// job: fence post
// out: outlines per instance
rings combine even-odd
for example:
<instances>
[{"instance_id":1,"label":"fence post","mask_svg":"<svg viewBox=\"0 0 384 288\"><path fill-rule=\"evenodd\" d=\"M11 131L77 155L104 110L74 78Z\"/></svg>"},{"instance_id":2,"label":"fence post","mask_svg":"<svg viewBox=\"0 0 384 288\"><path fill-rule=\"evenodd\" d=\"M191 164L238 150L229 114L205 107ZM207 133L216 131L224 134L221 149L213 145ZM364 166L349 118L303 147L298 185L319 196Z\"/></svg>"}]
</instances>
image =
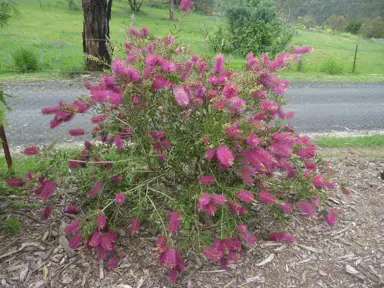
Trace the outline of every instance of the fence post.
<instances>
[{"instance_id":1,"label":"fence post","mask_svg":"<svg viewBox=\"0 0 384 288\"><path fill-rule=\"evenodd\" d=\"M355 55L354 56L354 60L352 72L353 74L355 72L356 64L357 56L358 48L358 44L356 44Z\"/></svg>"},{"instance_id":2,"label":"fence post","mask_svg":"<svg viewBox=\"0 0 384 288\"><path fill-rule=\"evenodd\" d=\"M302 60L302 55L298 56L300 57L299 60L299 72L303 71L302 70L302 63L303 65ZM300 44L300 48L302 45L303 44Z\"/></svg>"}]
</instances>

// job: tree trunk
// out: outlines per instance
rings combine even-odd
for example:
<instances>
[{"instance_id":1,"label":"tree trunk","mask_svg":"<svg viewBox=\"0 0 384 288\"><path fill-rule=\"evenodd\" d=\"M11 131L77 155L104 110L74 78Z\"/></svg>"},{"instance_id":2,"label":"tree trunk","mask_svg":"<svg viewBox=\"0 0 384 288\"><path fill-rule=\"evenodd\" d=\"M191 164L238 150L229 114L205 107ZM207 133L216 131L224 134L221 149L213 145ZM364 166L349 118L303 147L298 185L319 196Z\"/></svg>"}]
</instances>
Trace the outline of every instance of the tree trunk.
<instances>
[{"instance_id":1,"label":"tree trunk","mask_svg":"<svg viewBox=\"0 0 384 288\"><path fill-rule=\"evenodd\" d=\"M174 10L175 0L169 0L170 8L169 7L170 15L170 20L174 20Z\"/></svg>"},{"instance_id":2,"label":"tree trunk","mask_svg":"<svg viewBox=\"0 0 384 288\"><path fill-rule=\"evenodd\" d=\"M83 51L86 55L90 55L110 64L111 60L106 44L109 37L109 22L111 18L111 14L112 0L88 0L83 0L84 23L83 24ZM86 69L89 71L99 71L105 68L105 64L85 58Z\"/></svg>"}]
</instances>

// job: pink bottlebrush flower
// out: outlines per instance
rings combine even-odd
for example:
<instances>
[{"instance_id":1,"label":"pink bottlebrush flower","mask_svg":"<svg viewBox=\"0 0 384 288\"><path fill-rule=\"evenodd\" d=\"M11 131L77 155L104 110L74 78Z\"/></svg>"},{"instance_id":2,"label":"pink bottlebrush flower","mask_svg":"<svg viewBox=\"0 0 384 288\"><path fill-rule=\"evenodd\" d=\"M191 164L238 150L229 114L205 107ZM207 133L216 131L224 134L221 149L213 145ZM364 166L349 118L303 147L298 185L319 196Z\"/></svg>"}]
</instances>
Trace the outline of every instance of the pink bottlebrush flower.
<instances>
[{"instance_id":1,"label":"pink bottlebrush flower","mask_svg":"<svg viewBox=\"0 0 384 288\"><path fill-rule=\"evenodd\" d=\"M218 205L225 205L225 204L227 201L227 199L225 195L221 194L212 194L211 197L212 195L211 199L213 200L213 204Z\"/></svg>"},{"instance_id":2,"label":"pink bottlebrush flower","mask_svg":"<svg viewBox=\"0 0 384 288\"><path fill-rule=\"evenodd\" d=\"M213 73L218 74L219 74L223 73L224 67L224 55L222 54L220 54L215 56L213 71Z\"/></svg>"},{"instance_id":3,"label":"pink bottlebrush flower","mask_svg":"<svg viewBox=\"0 0 384 288\"><path fill-rule=\"evenodd\" d=\"M313 215L315 212L315 210L312 204L306 201L303 201L299 203L298 202L297 206L301 211L304 215L309 216Z\"/></svg>"},{"instance_id":4,"label":"pink bottlebrush flower","mask_svg":"<svg viewBox=\"0 0 384 288\"><path fill-rule=\"evenodd\" d=\"M64 210L64 213L71 214L78 214L79 212L79 208L75 205L70 203Z\"/></svg>"},{"instance_id":5,"label":"pink bottlebrush flower","mask_svg":"<svg viewBox=\"0 0 384 288\"><path fill-rule=\"evenodd\" d=\"M315 187L320 188L324 187L327 188L333 188L333 183L328 182L325 178L325 177L321 175L317 175L312 178L312 182Z\"/></svg>"},{"instance_id":6,"label":"pink bottlebrush flower","mask_svg":"<svg viewBox=\"0 0 384 288\"><path fill-rule=\"evenodd\" d=\"M31 171L27 173L26 176L27 179L32 180L33 176L33 174Z\"/></svg>"},{"instance_id":7,"label":"pink bottlebrush flower","mask_svg":"<svg viewBox=\"0 0 384 288\"><path fill-rule=\"evenodd\" d=\"M13 187L20 187L24 185L24 180L20 178L8 178L6 181L8 186Z\"/></svg>"},{"instance_id":8,"label":"pink bottlebrush flower","mask_svg":"<svg viewBox=\"0 0 384 288\"><path fill-rule=\"evenodd\" d=\"M81 244L82 238L81 234L79 233L75 233L71 239L69 241L69 246L71 249L75 249Z\"/></svg>"},{"instance_id":9,"label":"pink bottlebrush flower","mask_svg":"<svg viewBox=\"0 0 384 288\"><path fill-rule=\"evenodd\" d=\"M77 112L80 113L84 113L89 109L89 105L87 103L77 100L76 99L73 103L73 107L74 106L77 108Z\"/></svg>"},{"instance_id":10,"label":"pink bottlebrush flower","mask_svg":"<svg viewBox=\"0 0 384 288\"><path fill-rule=\"evenodd\" d=\"M91 236L88 240L87 244L91 247L97 248L95 247L99 246L100 240L100 233L95 230Z\"/></svg>"},{"instance_id":11,"label":"pink bottlebrush flower","mask_svg":"<svg viewBox=\"0 0 384 288\"><path fill-rule=\"evenodd\" d=\"M118 253L119 260L122 261L125 257L125 253L123 248L121 246Z\"/></svg>"},{"instance_id":12,"label":"pink bottlebrush flower","mask_svg":"<svg viewBox=\"0 0 384 288\"><path fill-rule=\"evenodd\" d=\"M275 232L271 232L269 236L269 238L271 241L280 242L282 241L283 235L281 233Z\"/></svg>"},{"instance_id":13,"label":"pink bottlebrush flower","mask_svg":"<svg viewBox=\"0 0 384 288\"><path fill-rule=\"evenodd\" d=\"M149 31L148 27L144 26L143 26L140 32L141 36L141 37L145 38L149 35Z\"/></svg>"},{"instance_id":14,"label":"pink bottlebrush flower","mask_svg":"<svg viewBox=\"0 0 384 288\"><path fill-rule=\"evenodd\" d=\"M171 144L169 140L170 139L165 139L161 141L162 148L165 150L166 150L170 149L172 145Z\"/></svg>"},{"instance_id":15,"label":"pink bottlebrush flower","mask_svg":"<svg viewBox=\"0 0 384 288\"><path fill-rule=\"evenodd\" d=\"M166 136L166 132L163 130L159 130L161 131L155 131L149 132L149 135L155 140L161 140L165 138Z\"/></svg>"},{"instance_id":16,"label":"pink bottlebrush flower","mask_svg":"<svg viewBox=\"0 0 384 288\"><path fill-rule=\"evenodd\" d=\"M343 189L342 187L342 191L345 195L350 196L351 193L350 190L344 187Z\"/></svg>"},{"instance_id":17,"label":"pink bottlebrush flower","mask_svg":"<svg viewBox=\"0 0 384 288\"><path fill-rule=\"evenodd\" d=\"M212 148L208 150L205 153L205 158L209 160L212 160L216 155L216 149L214 148Z\"/></svg>"},{"instance_id":18,"label":"pink bottlebrush flower","mask_svg":"<svg viewBox=\"0 0 384 288\"><path fill-rule=\"evenodd\" d=\"M313 158L316 154L316 148L312 147L308 147L310 148L302 149L300 149L295 153L302 158L306 159L311 158Z\"/></svg>"},{"instance_id":19,"label":"pink bottlebrush flower","mask_svg":"<svg viewBox=\"0 0 384 288\"><path fill-rule=\"evenodd\" d=\"M53 114L57 113L60 109L60 105L57 105L48 107L42 109L42 114L47 115Z\"/></svg>"},{"instance_id":20,"label":"pink bottlebrush flower","mask_svg":"<svg viewBox=\"0 0 384 288\"><path fill-rule=\"evenodd\" d=\"M97 181L93 187L88 191L88 194L92 197L96 197L101 191L104 185L104 182L100 181Z\"/></svg>"},{"instance_id":21,"label":"pink bottlebrush flower","mask_svg":"<svg viewBox=\"0 0 384 288\"><path fill-rule=\"evenodd\" d=\"M79 223L79 219L74 219L72 222L65 227L65 230L64 230L67 235L72 234L80 229Z\"/></svg>"},{"instance_id":22,"label":"pink bottlebrush flower","mask_svg":"<svg viewBox=\"0 0 384 288\"><path fill-rule=\"evenodd\" d=\"M116 146L118 150L121 150L122 149L124 145L122 140L120 136L115 136L113 139Z\"/></svg>"},{"instance_id":23,"label":"pink bottlebrush flower","mask_svg":"<svg viewBox=\"0 0 384 288\"><path fill-rule=\"evenodd\" d=\"M337 221L337 216L335 214L329 213L325 215L324 218L324 219L328 225L333 226L335 226Z\"/></svg>"},{"instance_id":24,"label":"pink bottlebrush flower","mask_svg":"<svg viewBox=\"0 0 384 288\"><path fill-rule=\"evenodd\" d=\"M73 159L69 161L68 164L69 168L74 169L75 169L79 168L83 166L82 164L86 164L84 163L79 162L77 159Z\"/></svg>"},{"instance_id":25,"label":"pink bottlebrush flower","mask_svg":"<svg viewBox=\"0 0 384 288\"><path fill-rule=\"evenodd\" d=\"M240 224L236 226L236 230L240 232L240 233L244 233L244 232L248 231L248 229L246 225L244 224Z\"/></svg>"},{"instance_id":26,"label":"pink bottlebrush flower","mask_svg":"<svg viewBox=\"0 0 384 288\"><path fill-rule=\"evenodd\" d=\"M170 269L169 270L168 277L168 281L171 283L175 283L177 280L178 271L177 268L172 268Z\"/></svg>"},{"instance_id":27,"label":"pink bottlebrush flower","mask_svg":"<svg viewBox=\"0 0 384 288\"><path fill-rule=\"evenodd\" d=\"M247 144L252 147L257 147L255 146L259 145L260 141L258 137L253 133L253 134L248 137L247 140Z\"/></svg>"},{"instance_id":28,"label":"pink bottlebrush flower","mask_svg":"<svg viewBox=\"0 0 384 288\"><path fill-rule=\"evenodd\" d=\"M116 193L115 199L115 203L118 205L123 205L125 200L125 194L121 192L117 194Z\"/></svg>"},{"instance_id":29,"label":"pink bottlebrush flower","mask_svg":"<svg viewBox=\"0 0 384 288\"><path fill-rule=\"evenodd\" d=\"M211 201L211 195L206 193L204 194L202 194L199 199L198 202L199 205L204 206L208 205Z\"/></svg>"},{"instance_id":30,"label":"pink bottlebrush flower","mask_svg":"<svg viewBox=\"0 0 384 288\"><path fill-rule=\"evenodd\" d=\"M167 155L163 153L161 154L160 155L159 153L158 158L161 163L165 163L167 160Z\"/></svg>"},{"instance_id":31,"label":"pink bottlebrush flower","mask_svg":"<svg viewBox=\"0 0 384 288\"><path fill-rule=\"evenodd\" d=\"M106 120L105 116L102 114L95 116L91 119L92 123L98 123L102 122Z\"/></svg>"},{"instance_id":32,"label":"pink bottlebrush flower","mask_svg":"<svg viewBox=\"0 0 384 288\"><path fill-rule=\"evenodd\" d=\"M206 70L208 67L208 63L202 58L201 58L197 61L196 66L196 67L199 71L203 71Z\"/></svg>"},{"instance_id":33,"label":"pink bottlebrush flower","mask_svg":"<svg viewBox=\"0 0 384 288\"><path fill-rule=\"evenodd\" d=\"M180 223L180 215L175 211L168 211L168 216L170 219L169 221L168 232L172 233L176 233L178 231Z\"/></svg>"},{"instance_id":34,"label":"pink bottlebrush flower","mask_svg":"<svg viewBox=\"0 0 384 288\"><path fill-rule=\"evenodd\" d=\"M230 110L234 113L240 113L244 110L246 106L246 102L244 99L237 97L233 97L228 100L227 107Z\"/></svg>"},{"instance_id":35,"label":"pink bottlebrush flower","mask_svg":"<svg viewBox=\"0 0 384 288\"><path fill-rule=\"evenodd\" d=\"M256 240L256 236L254 236L251 232L247 231L240 233L240 237L246 242L250 245L254 245L255 244L257 239Z\"/></svg>"},{"instance_id":36,"label":"pink bottlebrush flower","mask_svg":"<svg viewBox=\"0 0 384 288\"><path fill-rule=\"evenodd\" d=\"M215 184L215 180L214 176L200 176L199 180L200 184L205 185L210 185Z\"/></svg>"},{"instance_id":37,"label":"pink bottlebrush flower","mask_svg":"<svg viewBox=\"0 0 384 288\"><path fill-rule=\"evenodd\" d=\"M106 260L107 255L107 251L100 245L96 247L98 260L100 261L104 260L102 261Z\"/></svg>"},{"instance_id":38,"label":"pink bottlebrush flower","mask_svg":"<svg viewBox=\"0 0 384 288\"><path fill-rule=\"evenodd\" d=\"M237 97L236 96L238 92L238 88L233 86L233 84L234 83L230 82L226 84L223 89L223 95L228 99L235 97Z\"/></svg>"},{"instance_id":39,"label":"pink bottlebrush flower","mask_svg":"<svg viewBox=\"0 0 384 288\"><path fill-rule=\"evenodd\" d=\"M230 210L234 215L244 215L246 212L246 208L238 203L238 202L233 200L229 200L228 202Z\"/></svg>"},{"instance_id":40,"label":"pink bottlebrush flower","mask_svg":"<svg viewBox=\"0 0 384 288\"><path fill-rule=\"evenodd\" d=\"M278 206L284 213L288 214L292 213L293 209L292 205L288 203L281 203L283 204L279 204Z\"/></svg>"},{"instance_id":41,"label":"pink bottlebrush flower","mask_svg":"<svg viewBox=\"0 0 384 288\"><path fill-rule=\"evenodd\" d=\"M299 55L300 55L311 52L312 48L311 46L293 46L291 47L294 52L295 53Z\"/></svg>"},{"instance_id":42,"label":"pink bottlebrush flower","mask_svg":"<svg viewBox=\"0 0 384 288\"><path fill-rule=\"evenodd\" d=\"M101 213L97 216L97 226L99 230L100 231L104 229L106 227L107 223L107 219L105 215Z\"/></svg>"},{"instance_id":43,"label":"pink bottlebrush flower","mask_svg":"<svg viewBox=\"0 0 384 288\"><path fill-rule=\"evenodd\" d=\"M267 91L263 90L256 90L258 91L254 91L252 94L252 96L258 99L264 99L266 97Z\"/></svg>"},{"instance_id":44,"label":"pink bottlebrush flower","mask_svg":"<svg viewBox=\"0 0 384 288\"><path fill-rule=\"evenodd\" d=\"M282 236L282 241L286 242L291 245L296 241L296 238L291 235L290 233L286 232L284 232Z\"/></svg>"},{"instance_id":45,"label":"pink bottlebrush flower","mask_svg":"<svg viewBox=\"0 0 384 288\"><path fill-rule=\"evenodd\" d=\"M130 231L132 233L138 232L140 228L140 219L138 218L132 218L131 222Z\"/></svg>"},{"instance_id":46,"label":"pink bottlebrush flower","mask_svg":"<svg viewBox=\"0 0 384 288\"><path fill-rule=\"evenodd\" d=\"M49 199L56 187L56 183L52 181L43 181L42 184L43 188L41 193L40 195L46 202Z\"/></svg>"},{"instance_id":47,"label":"pink bottlebrush flower","mask_svg":"<svg viewBox=\"0 0 384 288\"><path fill-rule=\"evenodd\" d=\"M83 129L70 129L69 132L71 136L80 136L85 134L85 130Z\"/></svg>"},{"instance_id":48,"label":"pink bottlebrush flower","mask_svg":"<svg viewBox=\"0 0 384 288\"><path fill-rule=\"evenodd\" d=\"M127 63L131 63L136 61L137 55L134 53L128 53L126 59Z\"/></svg>"},{"instance_id":49,"label":"pink bottlebrush flower","mask_svg":"<svg viewBox=\"0 0 384 288\"><path fill-rule=\"evenodd\" d=\"M183 86L179 85L177 86L173 86L173 93L175 97L176 101L178 105L184 108L188 106L190 103L190 99L187 92L184 88Z\"/></svg>"},{"instance_id":50,"label":"pink bottlebrush flower","mask_svg":"<svg viewBox=\"0 0 384 288\"><path fill-rule=\"evenodd\" d=\"M132 27L128 27L128 29L130 33L131 36L133 37L140 36L140 33L136 28Z\"/></svg>"},{"instance_id":51,"label":"pink bottlebrush flower","mask_svg":"<svg viewBox=\"0 0 384 288\"><path fill-rule=\"evenodd\" d=\"M43 220L47 220L51 214L53 210L53 206L46 206L42 211L41 215L41 219Z\"/></svg>"},{"instance_id":52,"label":"pink bottlebrush flower","mask_svg":"<svg viewBox=\"0 0 384 288\"><path fill-rule=\"evenodd\" d=\"M208 136L204 136L201 140L205 145L209 145L210 143L210 137Z\"/></svg>"},{"instance_id":53,"label":"pink bottlebrush flower","mask_svg":"<svg viewBox=\"0 0 384 288\"><path fill-rule=\"evenodd\" d=\"M174 62L170 61L167 60L162 63L162 68L164 71L169 73L177 71L176 70L176 64Z\"/></svg>"},{"instance_id":54,"label":"pink bottlebrush flower","mask_svg":"<svg viewBox=\"0 0 384 288\"><path fill-rule=\"evenodd\" d=\"M102 248L106 251L112 251L114 247L111 237L109 237L109 233L105 233L100 235L100 244Z\"/></svg>"},{"instance_id":55,"label":"pink bottlebrush flower","mask_svg":"<svg viewBox=\"0 0 384 288\"><path fill-rule=\"evenodd\" d=\"M157 251L159 254L163 253L168 250L167 244L167 240L165 236L163 235L157 237L156 242Z\"/></svg>"},{"instance_id":56,"label":"pink bottlebrush flower","mask_svg":"<svg viewBox=\"0 0 384 288\"><path fill-rule=\"evenodd\" d=\"M107 268L108 270L112 270L116 268L117 264L117 260L118 260L116 256L112 255L112 257L111 255L108 261L106 269Z\"/></svg>"},{"instance_id":57,"label":"pink bottlebrush flower","mask_svg":"<svg viewBox=\"0 0 384 288\"><path fill-rule=\"evenodd\" d=\"M112 176L112 181L116 183L122 183L123 181L122 177L119 175L116 175Z\"/></svg>"},{"instance_id":58,"label":"pink bottlebrush flower","mask_svg":"<svg viewBox=\"0 0 384 288\"><path fill-rule=\"evenodd\" d=\"M221 258L223 257L223 252L213 248L206 246L205 246L203 250L203 253L206 257L212 261L216 262L217 261Z\"/></svg>"},{"instance_id":59,"label":"pink bottlebrush flower","mask_svg":"<svg viewBox=\"0 0 384 288\"><path fill-rule=\"evenodd\" d=\"M317 168L317 164L310 161L306 161L305 160L304 165L307 169L316 170Z\"/></svg>"},{"instance_id":60,"label":"pink bottlebrush flower","mask_svg":"<svg viewBox=\"0 0 384 288\"><path fill-rule=\"evenodd\" d=\"M218 159L220 164L224 166L226 168L232 166L234 163L234 157L231 150L225 145L222 145L217 148L216 155Z\"/></svg>"},{"instance_id":61,"label":"pink bottlebrush flower","mask_svg":"<svg viewBox=\"0 0 384 288\"><path fill-rule=\"evenodd\" d=\"M24 154L29 155L27 156L36 155L38 152L38 148L37 146L34 146L30 147L26 147L24 150Z\"/></svg>"},{"instance_id":62,"label":"pink bottlebrush flower","mask_svg":"<svg viewBox=\"0 0 384 288\"><path fill-rule=\"evenodd\" d=\"M310 200L310 202L313 206L314 207L319 207L321 203L321 200L319 196L318 195L314 195Z\"/></svg>"},{"instance_id":63,"label":"pink bottlebrush flower","mask_svg":"<svg viewBox=\"0 0 384 288\"><path fill-rule=\"evenodd\" d=\"M203 250L203 253L205 256L206 257L214 262L216 262L220 260L223 256L223 251L220 251L216 249L206 246L205 246Z\"/></svg>"},{"instance_id":64,"label":"pink bottlebrush flower","mask_svg":"<svg viewBox=\"0 0 384 288\"><path fill-rule=\"evenodd\" d=\"M86 140L84 142L85 149L90 150L92 147L92 143Z\"/></svg>"},{"instance_id":65,"label":"pink bottlebrush flower","mask_svg":"<svg viewBox=\"0 0 384 288\"><path fill-rule=\"evenodd\" d=\"M237 198L246 203L252 203L254 199L254 194L252 192L245 190L239 190L241 191L237 194Z\"/></svg>"},{"instance_id":66,"label":"pink bottlebrush flower","mask_svg":"<svg viewBox=\"0 0 384 288\"><path fill-rule=\"evenodd\" d=\"M122 59L117 58L112 61L112 63L111 67L113 72L118 73L122 73L125 66L125 61Z\"/></svg>"},{"instance_id":67,"label":"pink bottlebrush flower","mask_svg":"<svg viewBox=\"0 0 384 288\"><path fill-rule=\"evenodd\" d=\"M275 204L276 200L276 198L273 194L269 193L264 190L262 190L259 194L259 200L268 204Z\"/></svg>"},{"instance_id":68,"label":"pink bottlebrush flower","mask_svg":"<svg viewBox=\"0 0 384 288\"><path fill-rule=\"evenodd\" d=\"M166 266L167 266L171 268L178 268L178 270L182 270L186 265L185 263L180 255L179 251L175 248L170 248L166 253L164 264Z\"/></svg>"}]
</instances>

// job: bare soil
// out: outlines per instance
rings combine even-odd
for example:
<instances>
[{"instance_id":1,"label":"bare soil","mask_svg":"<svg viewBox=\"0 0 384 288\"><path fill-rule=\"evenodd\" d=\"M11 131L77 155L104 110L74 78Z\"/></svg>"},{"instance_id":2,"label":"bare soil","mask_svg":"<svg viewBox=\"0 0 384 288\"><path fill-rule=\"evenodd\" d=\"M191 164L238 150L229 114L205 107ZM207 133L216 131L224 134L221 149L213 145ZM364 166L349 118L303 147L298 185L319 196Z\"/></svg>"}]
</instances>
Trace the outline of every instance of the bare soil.
<instances>
[{"instance_id":1,"label":"bare soil","mask_svg":"<svg viewBox=\"0 0 384 288\"><path fill-rule=\"evenodd\" d=\"M348 197L340 193L332 193L326 203L332 206L337 206L345 211L335 227L327 226L322 219L293 216L287 230L297 238L297 242L292 246L271 242L259 241L256 247L246 250L240 262L224 270L191 251L187 256L188 266L174 286L167 283L166 271L158 265L154 248L155 238L150 234L144 232L132 237L127 231L120 231L121 244L125 250L126 255L113 272L104 270L93 253L82 247L75 252L67 250L63 232L64 225L72 220L66 216L55 214L49 221L44 223L39 220L39 210L33 208L5 211L22 220L22 232L14 236L0 235L0 287L56 288L67 287L105 288L194 287L237 287L384 287L384 180L379 176L384 170L384 158L374 158L349 150L344 155L331 156L331 163L338 172L337 179L350 184L352 195ZM64 206L65 199L59 199Z\"/></svg>"}]
</instances>

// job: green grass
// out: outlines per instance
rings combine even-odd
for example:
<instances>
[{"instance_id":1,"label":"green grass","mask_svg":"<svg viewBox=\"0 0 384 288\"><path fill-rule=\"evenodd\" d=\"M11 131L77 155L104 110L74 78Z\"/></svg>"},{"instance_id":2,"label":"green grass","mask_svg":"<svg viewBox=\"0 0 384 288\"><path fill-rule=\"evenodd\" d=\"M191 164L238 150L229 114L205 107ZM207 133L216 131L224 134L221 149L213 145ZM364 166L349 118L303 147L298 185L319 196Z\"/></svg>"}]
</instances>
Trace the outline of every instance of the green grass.
<instances>
[{"instance_id":1,"label":"green grass","mask_svg":"<svg viewBox=\"0 0 384 288\"><path fill-rule=\"evenodd\" d=\"M70 11L66 0L19 0L19 6L22 17L13 21L10 25L0 30L0 71L0 81L57 78L66 77L73 71L84 71L84 61L82 49L82 25L83 17L81 9ZM297 63L280 74L284 77L296 81L384 81L384 45L367 40L359 39L355 36L341 35L334 35L323 33L303 31L299 31L293 38L292 44L313 45L313 53L303 56L303 72L297 72ZM133 17L126 0L115 0L113 6L112 19L110 23L112 43L121 44L124 40L124 28L133 21L135 27L140 27L144 25L149 27L151 32L158 36L169 34L170 29L174 27L177 21L169 21L168 5L144 5L141 11ZM197 13L193 13L184 19L181 25L182 30L179 36L179 40L189 44L193 51L199 54L204 53L204 45L201 31L204 23L210 33L216 27L225 23L225 19L221 16L216 15L208 16ZM12 72L16 70L12 55L18 47L25 47L38 55L40 72L23 74ZM330 58L335 58L342 67L342 74L336 75L330 75L321 72L322 63ZM244 68L244 60L240 57L234 56L228 65L233 68ZM359 49L356 73L351 74L355 45L359 43ZM67 73L48 72L45 71L59 71ZM176 17L180 15L177 10Z\"/></svg>"},{"instance_id":2,"label":"green grass","mask_svg":"<svg viewBox=\"0 0 384 288\"><path fill-rule=\"evenodd\" d=\"M371 148L380 148L384 147L384 135L373 135L371 136L367 136L345 137L322 137L318 139L314 139L314 141L318 146L326 148L360 148L364 147Z\"/></svg>"}]
</instances>

